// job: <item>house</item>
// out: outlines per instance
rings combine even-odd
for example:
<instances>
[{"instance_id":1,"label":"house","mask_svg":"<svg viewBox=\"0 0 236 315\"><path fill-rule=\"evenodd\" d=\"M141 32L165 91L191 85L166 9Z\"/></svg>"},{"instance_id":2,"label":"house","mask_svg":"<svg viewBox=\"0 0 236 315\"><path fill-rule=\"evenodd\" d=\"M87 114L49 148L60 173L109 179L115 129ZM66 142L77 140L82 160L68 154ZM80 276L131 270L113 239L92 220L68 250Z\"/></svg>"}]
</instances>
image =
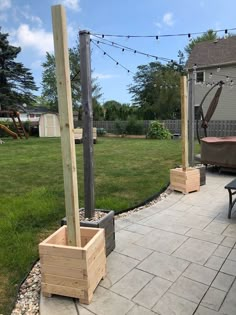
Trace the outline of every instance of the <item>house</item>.
<instances>
[{"instance_id":1,"label":"house","mask_svg":"<svg viewBox=\"0 0 236 315\"><path fill-rule=\"evenodd\" d=\"M186 66L189 76L192 74L194 81L193 87L194 99L194 105L197 109L205 95L214 84L222 80L224 83L218 105L212 118L212 120L236 120L236 35L225 39L220 39L213 41L207 41L201 42L195 45L188 59ZM203 111L205 114L216 92L216 87L209 94L203 104Z\"/></svg>"}]
</instances>

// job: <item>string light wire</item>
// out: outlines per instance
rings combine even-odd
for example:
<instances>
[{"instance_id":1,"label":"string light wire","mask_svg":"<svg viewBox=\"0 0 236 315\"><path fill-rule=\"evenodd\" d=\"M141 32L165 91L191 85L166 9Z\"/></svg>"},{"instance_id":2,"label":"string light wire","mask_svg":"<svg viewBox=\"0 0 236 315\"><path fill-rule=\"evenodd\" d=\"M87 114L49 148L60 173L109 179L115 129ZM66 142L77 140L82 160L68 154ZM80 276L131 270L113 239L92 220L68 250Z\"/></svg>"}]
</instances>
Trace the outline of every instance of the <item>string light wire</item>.
<instances>
[{"instance_id":1,"label":"string light wire","mask_svg":"<svg viewBox=\"0 0 236 315\"><path fill-rule=\"evenodd\" d=\"M108 37L125 38L154 38L156 39L168 37L182 37L186 36L186 37L190 38L194 35L201 35L206 33L206 31L201 31L199 32L195 32L181 33L171 34L153 35L131 35L113 34L107 34L95 33L91 33L91 35L96 36L102 36L102 38ZM224 34L228 34L229 31L235 31L236 29L236 28L227 28L229 29L224 29L212 30L213 34L214 33L224 32Z\"/></svg>"},{"instance_id":2,"label":"string light wire","mask_svg":"<svg viewBox=\"0 0 236 315\"><path fill-rule=\"evenodd\" d=\"M116 65L118 65L124 69L129 73L133 74L134 76L134 72L133 72L124 66L116 60L106 52L92 39L91 38L91 42L99 49L103 52L103 54L110 58L110 59L116 63Z\"/></svg>"}]
</instances>

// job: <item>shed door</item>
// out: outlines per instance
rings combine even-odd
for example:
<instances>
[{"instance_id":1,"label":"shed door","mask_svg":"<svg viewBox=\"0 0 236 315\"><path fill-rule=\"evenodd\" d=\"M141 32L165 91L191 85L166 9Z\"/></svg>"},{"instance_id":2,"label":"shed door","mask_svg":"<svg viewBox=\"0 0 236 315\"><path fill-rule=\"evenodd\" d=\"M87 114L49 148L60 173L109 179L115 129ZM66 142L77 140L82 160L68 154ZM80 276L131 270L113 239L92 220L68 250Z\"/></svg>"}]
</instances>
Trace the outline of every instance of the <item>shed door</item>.
<instances>
[{"instance_id":1,"label":"shed door","mask_svg":"<svg viewBox=\"0 0 236 315\"><path fill-rule=\"evenodd\" d=\"M46 116L45 114L45 137L53 137L57 136L56 134L57 128L57 124L56 117L57 119L56 115L51 114L47 114Z\"/></svg>"}]
</instances>

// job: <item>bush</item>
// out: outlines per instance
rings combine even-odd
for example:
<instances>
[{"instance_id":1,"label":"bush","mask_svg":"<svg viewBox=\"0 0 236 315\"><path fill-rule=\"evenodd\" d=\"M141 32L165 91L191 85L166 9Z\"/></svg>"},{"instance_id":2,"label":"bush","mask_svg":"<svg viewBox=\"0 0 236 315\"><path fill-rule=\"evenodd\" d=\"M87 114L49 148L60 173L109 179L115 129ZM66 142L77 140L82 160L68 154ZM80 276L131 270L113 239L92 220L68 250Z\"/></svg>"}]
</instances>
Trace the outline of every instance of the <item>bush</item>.
<instances>
[{"instance_id":1,"label":"bush","mask_svg":"<svg viewBox=\"0 0 236 315\"><path fill-rule=\"evenodd\" d=\"M97 136L104 136L106 134L106 130L103 128L97 128Z\"/></svg>"},{"instance_id":2,"label":"bush","mask_svg":"<svg viewBox=\"0 0 236 315\"><path fill-rule=\"evenodd\" d=\"M134 118L130 118L127 123L126 127L125 131L126 129L126 134L133 135L142 135L144 130L143 125L142 123L138 121Z\"/></svg>"},{"instance_id":3,"label":"bush","mask_svg":"<svg viewBox=\"0 0 236 315\"><path fill-rule=\"evenodd\" d=\"M165 128L163 124L158 121L154 121L150 123L147 135L147 138L156 139L169 139L171 138L171 134L169 130L166 128Z\"/></svg>"},{"instance_id":4,"label":"bush","mask_svg":"<svg viewBox=\"0 0 236 315\"><path fill-rule=\"evenodd\" d=\"M115 122L115 127L116 133L122 135L126 134L126 130L125 123L118 120Z\"/></svg>"}]
</instances>

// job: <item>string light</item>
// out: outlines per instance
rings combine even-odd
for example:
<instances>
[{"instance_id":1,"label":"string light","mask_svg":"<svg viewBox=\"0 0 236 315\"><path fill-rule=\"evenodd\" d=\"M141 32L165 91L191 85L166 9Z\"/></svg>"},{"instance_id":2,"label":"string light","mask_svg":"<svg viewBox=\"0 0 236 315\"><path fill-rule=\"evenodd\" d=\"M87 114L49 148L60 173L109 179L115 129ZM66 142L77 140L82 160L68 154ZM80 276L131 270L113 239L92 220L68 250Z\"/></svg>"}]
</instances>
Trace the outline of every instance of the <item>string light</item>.
<instances>
[{"instance_id":1,"label":"string light","mask_svg":"<svg viewBox=\"0 0 236 315\"><path fill-rule=\"evenodd\" d=\"M158 39L162 37L181 37L186 36L190 39L192 35L201 35L206 33L206 31L202 31L198 32L194 32L170 34L154 35L131 35L113 34L107 34L91 33L92 35L103 36L103 38L106 37L115 37L132 38L154 38ZM236 28L232 28L228 29L223 29L213 30L214 33L224 32L224 33L227 37L228 33L228 31L235 31L236 29Z\"/></svg>"},{"instance_id":2,"label":"string light","mask_svg":"<svg viewBox=\"0 0 236 315\"><path fill-rule=\"evenodd\" d=\"M104 53L102 54L105 55L111 59L111 60L115 62L116 65L118 65L124 69L128 72L128 74L130 73L135 74L127 68L121 64L116 60L112 57L106 52L98 45L97 44L93 39L91 42Z\"/></svg>"},{"instance_id":3,"label":"string light","mask_svg":"<svg viewBox=\"0 0 236 315\"><path fill-rule=\"evenodd\" d=\"M228 36L228 30L226 28L224 32L225 33L224 38L226 39Z\"/></svg>"},{"instance_id":4,"label":"string light","mask_svg":"<svg viewBox=\"0 0 236 315\"><path fill-rule=\"evenodd\" d=\"M162 61L167 62L175 63L178 67L180 66L177 61L175 61L172 59L167 58L153 55L140 51L136 49L134 49L124 45L122 45L113 41L112 42L109 40L105 39L103 40L99 40L99 44L110 46L114 47L122 50L122 52L127 51L133 52L138 54L143 55L147 57L151 57L157 60L159 60L158 59ZM99 36L95 35L93 35L97 38L101 39Z\"/></svg>"}]
</instances>

